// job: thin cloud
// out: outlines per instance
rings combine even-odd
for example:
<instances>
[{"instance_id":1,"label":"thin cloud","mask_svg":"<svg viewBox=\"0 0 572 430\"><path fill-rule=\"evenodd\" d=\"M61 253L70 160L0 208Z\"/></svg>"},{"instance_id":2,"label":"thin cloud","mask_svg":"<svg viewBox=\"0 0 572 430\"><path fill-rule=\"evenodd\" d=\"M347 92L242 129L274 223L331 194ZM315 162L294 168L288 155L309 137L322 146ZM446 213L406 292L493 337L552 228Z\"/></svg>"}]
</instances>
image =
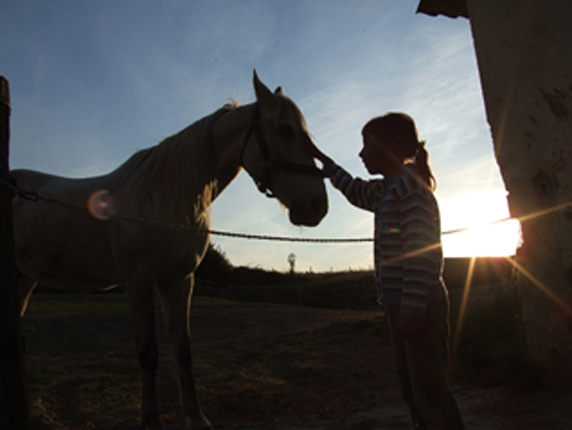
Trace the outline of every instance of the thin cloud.
<instances>
[{"instance_id":1,"label":"thin cloud","mask_svg":"<svg viewBox=\"0 0 572 430\"><path fill-rule=\"evenodd\" d=\"M427 139L438 182L440 199L481 189L502 189L484 114L468 21L436 19L415 15L416 1L353 2L305 1L279 2L249 1L250 8L233 1L191 2L172 0L162 5L143 0L136 9L122 3L79 3L68 8L55 8L41 1L9 2L0 18L0 25L10 35L0 40L0 47L13 94L11 167L25 167L67 176L79 176L105 173L125 161L134 151L151 146L218 108L234 96L246 104L255 100L251 82L253 68L271 88L281 85L303 111L317 144L354 175L368 177L357 155L361 145L360 131L365 120L389 110L402 110L414 115L423 139ZM352 207L328 184L331 212L318 227L310 229L292 227L280 205L260 195L247 173L243 173L212 207L212 227L223 230L306 237L366 237L372 234L372 215ZM260 243L213 237L234 262L287 270L287 254L297 253L297 266L322 270L371 267L371 245L319 245Z\"/></svg>"}]
</instances>

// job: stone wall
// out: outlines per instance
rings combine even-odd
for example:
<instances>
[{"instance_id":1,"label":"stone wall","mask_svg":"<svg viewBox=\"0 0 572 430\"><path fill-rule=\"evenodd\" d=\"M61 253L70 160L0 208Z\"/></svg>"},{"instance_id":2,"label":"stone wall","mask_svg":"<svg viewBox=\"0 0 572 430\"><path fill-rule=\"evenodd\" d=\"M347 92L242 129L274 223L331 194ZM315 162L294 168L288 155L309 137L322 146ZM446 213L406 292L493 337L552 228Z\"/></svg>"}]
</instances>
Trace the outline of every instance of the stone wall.
<instances>
[{"instance_id":1,"label":"stone wall","mask_svg":"<svg viewBox=\"0 0 572 430\"><path fill-rule=\"evenodd\" d=\"M570 206L572 199L572 55L570 50L572 2L568 0L545 2L530 0L467 0L487 114L494 142L496 156L509 194L509 204L512 215L522 219L524 246L520 249L517 261L521 268L518 280L522 302L523 321L527 332L527 340L532 356L541 361L549 372L553 382L572 382L572 210Z\"/></svg>"}]
</instances>

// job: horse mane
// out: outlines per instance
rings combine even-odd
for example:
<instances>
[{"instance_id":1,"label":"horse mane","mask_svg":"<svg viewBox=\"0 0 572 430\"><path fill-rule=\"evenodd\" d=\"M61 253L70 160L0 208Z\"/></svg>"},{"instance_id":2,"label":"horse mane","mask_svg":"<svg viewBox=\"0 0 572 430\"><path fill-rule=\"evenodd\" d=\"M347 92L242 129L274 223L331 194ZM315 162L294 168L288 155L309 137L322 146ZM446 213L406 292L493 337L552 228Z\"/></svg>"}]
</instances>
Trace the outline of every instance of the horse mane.
<instances>
[{"instance_id":1,"label":"horse mane","mask_svg":"<svg viewBox=\"0 0 572 430\"><path fill-rule=\"evenodd\" d=\"M192 201L195 205L195 211L203 211L211 205L213 194L216 190L217 180L214 176L213 164L217 154L213 154L212 135L214 125L221 116L237 107L237 103L232 103L224 106L213 113L199 120L177 133L165 139L157 145L137 152L116 171L123 172L124 182L121 188L133 209L141 209L148 201L159 207L162 213L172 216L180 212L184 204Z\"/></svg>"}]
</instances>

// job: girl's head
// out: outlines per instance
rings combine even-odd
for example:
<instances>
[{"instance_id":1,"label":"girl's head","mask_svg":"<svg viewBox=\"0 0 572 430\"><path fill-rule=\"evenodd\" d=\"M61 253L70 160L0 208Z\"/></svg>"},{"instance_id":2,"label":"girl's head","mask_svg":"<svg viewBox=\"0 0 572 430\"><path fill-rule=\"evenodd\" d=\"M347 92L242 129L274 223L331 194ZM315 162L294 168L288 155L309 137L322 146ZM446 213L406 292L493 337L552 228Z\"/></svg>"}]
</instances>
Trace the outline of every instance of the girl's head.
<instances>
[{"instance_id":1,"label":"girl's head","mask_svg":"<svg viewBox=\"0 0 572 430\"><path fill-rule=\"evenodd\" d=\"M431 189L435 189L435 180L428 163L428 154L424 147L425 142L420 142L415 124L411 117L403 113L389 113L373 118L364 125L362 132L364 146L360 154L370 173L380 173L386 176L408 161L413 160L422 179Z\"/></svg>"}]
</instances>

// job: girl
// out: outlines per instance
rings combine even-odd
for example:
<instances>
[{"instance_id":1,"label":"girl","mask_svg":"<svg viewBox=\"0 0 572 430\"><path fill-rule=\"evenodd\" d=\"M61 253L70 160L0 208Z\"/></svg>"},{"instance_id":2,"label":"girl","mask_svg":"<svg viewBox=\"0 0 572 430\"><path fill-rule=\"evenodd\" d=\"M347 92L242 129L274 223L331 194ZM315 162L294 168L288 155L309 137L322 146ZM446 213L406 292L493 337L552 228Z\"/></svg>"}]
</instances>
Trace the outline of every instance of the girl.
<instances>
[{"instance_id":1,"label":"girl","mask_svg":"<svg viewBox=\"0 0 572 430\"><path fill-rule=\"evenodd\" d=\"M363 147L359 154L369 174L382 174L384 178L367 181L351 176L309 141L307 151L324 164L324 170L333 184L354 205L374 213L374 255L376 288L388 322L402 395L410 410L416 429L437 429L458 430L464 428L460 412L447 384L446 372L448 359L449 309L448 294L442 278L443 259L440 238L440 215L434 194L435 181L428 163L428 155L423 142L419 142L415 125L411 117L402 113L390 113L370 120L362 129Z\"/></svg>"}]
</instances>

